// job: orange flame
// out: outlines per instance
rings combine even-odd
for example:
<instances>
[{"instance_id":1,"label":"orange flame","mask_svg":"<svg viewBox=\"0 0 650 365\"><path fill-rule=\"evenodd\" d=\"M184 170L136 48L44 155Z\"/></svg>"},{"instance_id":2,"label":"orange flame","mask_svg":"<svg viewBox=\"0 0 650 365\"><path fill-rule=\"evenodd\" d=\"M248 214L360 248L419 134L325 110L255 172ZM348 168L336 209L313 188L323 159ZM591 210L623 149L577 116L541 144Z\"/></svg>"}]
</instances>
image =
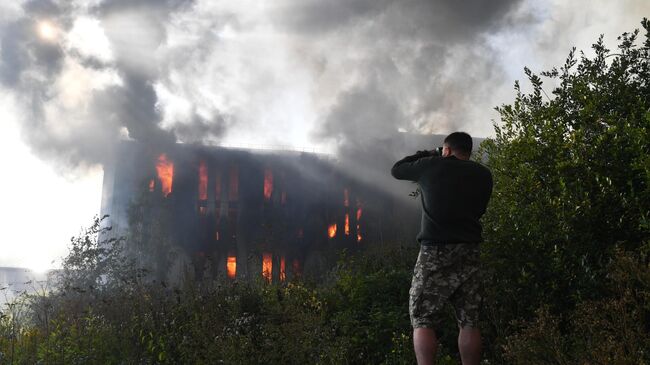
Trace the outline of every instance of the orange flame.
<instances>
[{"instance_id":1,"label":"orange flame","mask_svg":"<svg viewBox=\"0 0 650 365\"><path fill-rule=\"evenodd\" d=\"M285 258L283 255L280 260L280 270L279 277L280 281L285 281L286 279L285 262Z\"/></svg>"},{"instance_id":2,"label":"orange flame","mask_svg":"<svg viewBox=\"0 0 650 365\"><path fill-rule=\"evenodd\" d=\"M328 237L330 238L334 238L336 235L337 227L336 222L328 227Z\"/></svg>"},{"instance_id":3,"label":"orange flame","mask_svg":"<svg viewBox=\"0 0 650 365\"><path fill-rule=\"evenodd\" d=\"M154 179L151 179L149 183L149 191L152 192L154 191L155 183Z\"/></svg>"},{"instance_id":4,"label":"orange flame","mask_svg":"<svg viewBox=\"0 0 650 365\"><path fill-rule=\"evenodd\" d=\"M349 192L347 188L345 188L344 191L344 206L347 207L349 206Z\"/></svg>"},{"instance_id":5,"label":"orange flame","mask_svg":"<svg viewBox=\"0 0 650 365\"><path fill-rule=\"evenodd\" d=\"M236 256L228 256L227 261L227 274L228 278L233 279L236 277L236 268L237 264L236 261Z\"/></svg>"},{"instance_id":6,"label":"orange flame","mask_svg":"<svg viewBox=\"0 0 650 365\"><path fill-rule=\"evenodd\" d=\"M264 195L265 200L270 200L273 190L273 174L271 170L269 169L265 169L264 176L264 185L263 189Z\"/></svg>"},{"instance_id":7,"label":"orange flame","mask_svg":"<svg viewBox=\"0 0 650 365\"><path fill-rule=\"evenodd\" d=\"M168 160L167 155L164 153L159 156L156 165L157 175L161 182L163 195L166 197L171 193L172 189L174 170L174 166L172 162Z\"/></svg>"},{"instance_id":8,"label":"orange flame","mask_svg":"<svg viewBox=\"0 0 650 365\"><path fill-rule=\"evenodd\" d=\"M207 200L207 195L208 176L207 167L205 161L200 161L199 168L199 184L198 188L199 192L199 200Z\"/></svg>"},{"instance_id":9,"label":"orange flame","mask_svg":"<svg viewBox=\"0 0 650 365\"><path fill-rule=\"evenodd\" d=\"M349 235L350 233L350 220L349 213L346 213L345 216L345 225L344 229L345 235Z\"/></svg>"},{"instance_id":10,"label":"orange flame","mask_svg":"<svg viewBox=\"0 0 650 365\"><path fill-rule=\"evenodd\" d=\"M272 257L271 253L264 253L263 255L262 272L263 277L265 278L267 282L271 282L272 278Z\"/></svg>"}]
</instances>

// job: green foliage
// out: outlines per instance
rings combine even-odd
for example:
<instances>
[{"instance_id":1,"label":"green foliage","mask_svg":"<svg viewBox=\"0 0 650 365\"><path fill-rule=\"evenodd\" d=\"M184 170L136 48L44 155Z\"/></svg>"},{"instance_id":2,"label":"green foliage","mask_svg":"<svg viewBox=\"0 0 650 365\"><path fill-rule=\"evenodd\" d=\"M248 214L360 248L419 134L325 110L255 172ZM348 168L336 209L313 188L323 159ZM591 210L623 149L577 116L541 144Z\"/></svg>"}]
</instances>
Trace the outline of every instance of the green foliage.
<instances>
[{"instance_id":1,"label":"green foliage","mask_svg":"<svg viewBox=\"0 0 650 365\"><path fill-rule=\"evenodd\" d=\"M408 314L408 293L416 252L412 249L399 248L391 250L376 248L374 252L368 252L365 256L347 258L341 261L334 272L337 281L324 292L327 296L325 312L330 328L334 333L336 339L330 352L333 363L380 363L385 360L387 349L391 354L410 355L404 344L406 335L410 340L410 324ZM386 349L381 352L376 349Z\"/></svg>"},{"instance_id":2,"label":"green foliage","mask_svg":"<svg viewBox=\"0 0 650 365\"><path fill-rule=\"evenodd\" d=\"M376 248L360 256L342 257L326 281L319 284L298 282L275 284L229 281L184 282L175 287L153 280L127 262L113 259L123 257L121 245L106 246L101 237L107 233L101 227L101 220L96 219L91 227L73 240L70 255L64 260L66 267L59 275L60 289L46 296L23 297L28 308L35 314L37 306L48 300L47 320L11 322L9 316L3 316L0 325L1 333L16 333L0 341L0 353L12 355L11 363L80 364L176 364L181 363L204 364L224 363L233 364L292 364L315 363L324 364L413 363L413 356L407 306L410 277L417 248Z\"/></svg>"},{"instance_id":3,"label":"green foliage","mask_svg":"<svg viewBox=\"0 0 650 365\"><path fill-rule=\"evenodd\" d=\"M583 54L577 60L572 50L563 68L541 73L558 85L548 97L540 77L525 69L533 91L526 95L516 82L517 95L513 104L500 107L501 123L496 125L496 137L482 144L482 153L487 155L487 164L493 172L495 183L493 199L484 218L486 242L483 248L483 255L491 274L487 303L487 326L496 342L490 346L497 350L505 338L517 330L516 321L537 316L541 320L539 330L549 331L548 338L572 325L568 319L558 315L582 311L587 303L599 303L606 298L619 298L611 289L610 266L616 247L635 253L649 239L650 191L650 22L644 18L642 24L646 32L644 43L638 46L638 31L621 35L618 53L612 53L604 47L602 36L593 47L594 55L592 59ZM555 347L558 353L565 353L562 342ZM606 305L603 310L615 310Z\"/></svg>"},{"instance_id":4,"label":"green foliage","mask_svg":"<svg viewBox=\"0 0 650 365\"><path fill-rule=\"evenodd\" d=\"M515 364L576 364L580 363L599 364L650 364L650 334L648 326L650 322L650 268L647 263L648 256L642 257L633 257L628 253L617 251L615 259L609 266L612 280L608 284L613 295L597 300L591 300L578 303L575 309L554 315L545 306L538 310L535 320L524 324L522 329L509 337L505 348L508 361Z\"/></svg>"},{"instance_id":5,"label":"green foliage","mask_svg":"<svg viewBox=\"0 0 650 365\"><path fill-rule=\"evenodd\" d=\"M98 292L109 290L129 288L133 281L139 281L145 273L135 267L134 259L126 255L124 251L125 241L123 237L112 237L110 228L103 223L106 216L101 218L95 217L90 227L81 232L80 236L71 238L68 255L62 261L62 270L56 273L56 281L60 288L59 295L72 296L76 293Z\"/></svg>"}]
</instances>

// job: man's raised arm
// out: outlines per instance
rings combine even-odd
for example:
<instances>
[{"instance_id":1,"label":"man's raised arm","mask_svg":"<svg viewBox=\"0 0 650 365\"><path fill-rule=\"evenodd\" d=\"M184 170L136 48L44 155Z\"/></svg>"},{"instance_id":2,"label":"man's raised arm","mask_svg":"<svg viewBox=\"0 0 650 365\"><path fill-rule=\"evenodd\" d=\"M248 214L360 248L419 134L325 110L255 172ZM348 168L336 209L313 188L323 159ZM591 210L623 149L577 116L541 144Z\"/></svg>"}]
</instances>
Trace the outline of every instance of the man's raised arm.
<instances>
[{"instance_id":1,"label":"man's raised arm","mask_svg":"<svg viewBox=\"0 0 650 365\"><path fill-rule=\"evenodd\" d=\"M425 161L428 161L428 159L423 160L423 158L433 156L430 151L419 151L413 155L407 156L395 163L391 170L391 173L394 178L401 180L417 181L419 178L425 166Z\"/></svg>"}]
</instances>

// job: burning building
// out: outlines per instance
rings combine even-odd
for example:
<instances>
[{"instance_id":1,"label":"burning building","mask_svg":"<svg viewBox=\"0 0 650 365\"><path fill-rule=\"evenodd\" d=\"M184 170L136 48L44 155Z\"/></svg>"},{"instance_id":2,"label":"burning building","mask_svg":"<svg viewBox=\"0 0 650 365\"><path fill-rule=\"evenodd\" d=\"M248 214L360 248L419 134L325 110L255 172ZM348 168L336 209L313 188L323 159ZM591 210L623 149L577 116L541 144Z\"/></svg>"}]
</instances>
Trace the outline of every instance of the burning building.
<instances>
[{"instance_id":1,"label":"burning building","mask_svg":"<svg viewBox=\"0 0 650 365\"><path fill-rule=\"evenodd\" d=\"M122 142L113 163L105 165L102 205L102 215L107 215L114 235L129 237L129 245L138 246L138 254L158 263L158 276L165 276L179 261L187 263L197 277L250 278L259 276L268 281L282 281L302 274L304 270L318 265L320 253L329 248L357 249L370 242L389 242L401 237L415 237L418 210L340 171L335 160L327 156L310 153L286 151L263 151L178 144L171 146L164 151L150 151L142 143Z\"/></svg>"}]
</instances>

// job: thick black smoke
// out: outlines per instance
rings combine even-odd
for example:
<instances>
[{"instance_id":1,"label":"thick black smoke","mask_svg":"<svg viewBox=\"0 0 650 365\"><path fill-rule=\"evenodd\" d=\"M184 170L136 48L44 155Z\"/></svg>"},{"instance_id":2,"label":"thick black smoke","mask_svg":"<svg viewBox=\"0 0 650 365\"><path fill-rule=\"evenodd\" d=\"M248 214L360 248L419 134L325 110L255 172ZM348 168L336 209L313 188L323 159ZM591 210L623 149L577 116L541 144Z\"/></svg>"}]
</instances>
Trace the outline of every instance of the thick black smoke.
<instances>
[{"instance_id":1,"label":"thick black smoke","mask_svg":"<svg viewBox=\"0 0 650 365\"><path fill-rule=\"evenodd\" d=\"M62 169L77 168L106 161L119 138L131 138L161 149L167 144L176 142L177 138L173 131L160 128L162 119L154 86L161 75L154 52L166 41L165 27L172 13L190 5L191 1L106 1L88 9L76 2L57 2L46 0L31 0L22 4L22 16L1 25L0 80L4 88L13 92L24 113L20 118L23 136L36 154L55 163ZM63 35L71 29L78 16L96 17L102 24L114 55L110 61L83 54L65 44ZM90 78L109 73L119 80L99 88L91 87L76 106L66 108L66 88L74 88L75 71L91 72ZM37 30L43 21L57 28L57 40L44 39ZM204 132L218 134L222 132L217 123L210 125L196 117L192 125ZM66 81L61 81L70 65L80 65L81 69L68 70ZM180 130L180 135L198 133L193 130Z\"/></svg>"},{"instance_id":2,"label":"thick black smoke","mask_svg":"<svg viewBox=\"0 0 650 365\"><path fill-rule=\"evenodd\" d=\"M521 0L496 0L492 1L476 0L461 1L449 0L362 0L354 1L340 0L322 1L314 0L298 1L279 1L278 14L282 19L282 23L299 33L318 34L325 32L344 32L352 28L369 23L383 28L383 32L377 34L377 40L391 39L420 40L430 38L452 42L470 39L491 27L498 28L506 16Z\"/></svg>"},{"instance_id":3,"label":"thick black smoke","mask_svg":"<svg viewBox=\"0 0 650 365\"><path fill-rule=\"evenodd\" d=\"M217 142L230 135L249 137L255 143L298 145L290 140L303 127L313 147L334 146L341 160L362 164L372 171L365 175L384 174L387 163L408 150L397 129L412 133L446 133L456 129L488 130L489 120L476 120L494 105L489 86L504 81L494 49L484 45L484 35L499 30L521 0L480 1L420 0L306 0L283 0L259 6L185 0L147 1L107 0L103 2L32 0L23 3L21 16L1 23L0 80L4 88L15 93L25 112L22 125L24 137L39 156L74 167L103 162L119 138L134 139L159 149L173 142ZM101 57L65 43L64 37L81 17L97 19L110 46L111 56ZM55 41L40 38L35 28L45 19L58 27L62 38ZM113 80L72 93L76 72L86 73L86 85L104 77Z\"/></svg>"},{"instance_id":4,"label":"thick black smoke","mask_svg":"<svg viewBox=\"0 0 650 365\"><path fill-rule=\"evenodd\" d=\"M287 11L291 4L280 10L285 26L293 31L330 42L329 50L333 53L351 54L349 76L357 80L350 89L341 91L333 103L325 110L315 133L316 137L334 141L343 167L352 175L406 197L400 185L391 180L388 172L394 161L419 149L441 146L441 137L420 138L413 136L419 134L447 134L456 130L484 133L490 129L491 123L488 113L496 103L490 89L502 84L504 75L499 65L497 52L485 45L485 35L501 28L521 1L515 0L493 1L449 1L445 0L371 1L351 2L342 0L324 2L316 1L304 1L291 12Z\"/></svg>"},{"instance_id":5,"label":"thick black smoke","mask_svg":"<svg viewBox=\"0 0 650 365\"><path fill-rule=\"evenodd\" d=\"M30 0L20 3L3 3L0 16L0 92L11 94L19 106L23 137L38 155L72 168L105 161L117 139L132 138L164 150L164 144L175 142L282 145L330 150L333 146L341 160L395 159L412 147L397 133L397 129L413 134L443 134L462 129L480 137L492 132L492 107L503 103L515 76L509 68L522 69L525 52L537 54L531 66L558 65L572 44L565 44L583 28L594 27L594 22L619 25L649 9L644 0L629 0L619 14L618 5L602 2L585 10L582 2L551 3L516 0L282 0L267 2L244 0L235 2L198 0ZM74 43L67 37L84 18L103 33L111 52L87 50L94 45ZM45 20L57 26L60 36L55 40L44 39L36 29ZM572 16L587 11L590 16ZM597 32L589 32L589 43Z\"/></svg>"},{"instance_id":6,"label":"thick black smoke","mask_svg":"<svg viewBox=\"0 0 650 365\"><path fill-rule=\"evenodd\" d=\"M390 152L376 150L376 140L389 140L399 128L414 133L444 132L476 123L473 104L483 105L485 85L502 77L489 48L482 45L481 35L498 28L519 0L482 1L414 0L302 1L284 0L266 5L263 11L250 7L189 0L147 1L106 0L102 2L31 0L23 3L21 16L1 23L0 80L5 89L15 92L24 111L23 135L38 155L71 166L104 162L118 138L131 138L163 149L166 143L218 141L229 133L246 136L249 130L254 143L297 145L283 139L298 127L310 130L311 146L336 145L341 157L358 156L364 151L376 156ZM54 42L40 38L36 28L43 19L56 25L61 35L66 34L80 17L97 18L109 43L113 57L104 59L67 45L62 38ZM93 78L110 73L117 81L85 90L85 99L70 107L65 83L75 78L71 65L78 65ZM309 116L296 115L294 121L274 126L282 120L280 99L290 107L301 94L307 99L299 109L311 109ZM260 52L245 42L235 43L227 38L229 29L252 38ZM178 115L167 99L160 99L163 91L189 105ZM168 39L170 30L182 38L180 42ZM224 100L222 105L215 104L215 99Z\"/></svg>"}]
</instances>

